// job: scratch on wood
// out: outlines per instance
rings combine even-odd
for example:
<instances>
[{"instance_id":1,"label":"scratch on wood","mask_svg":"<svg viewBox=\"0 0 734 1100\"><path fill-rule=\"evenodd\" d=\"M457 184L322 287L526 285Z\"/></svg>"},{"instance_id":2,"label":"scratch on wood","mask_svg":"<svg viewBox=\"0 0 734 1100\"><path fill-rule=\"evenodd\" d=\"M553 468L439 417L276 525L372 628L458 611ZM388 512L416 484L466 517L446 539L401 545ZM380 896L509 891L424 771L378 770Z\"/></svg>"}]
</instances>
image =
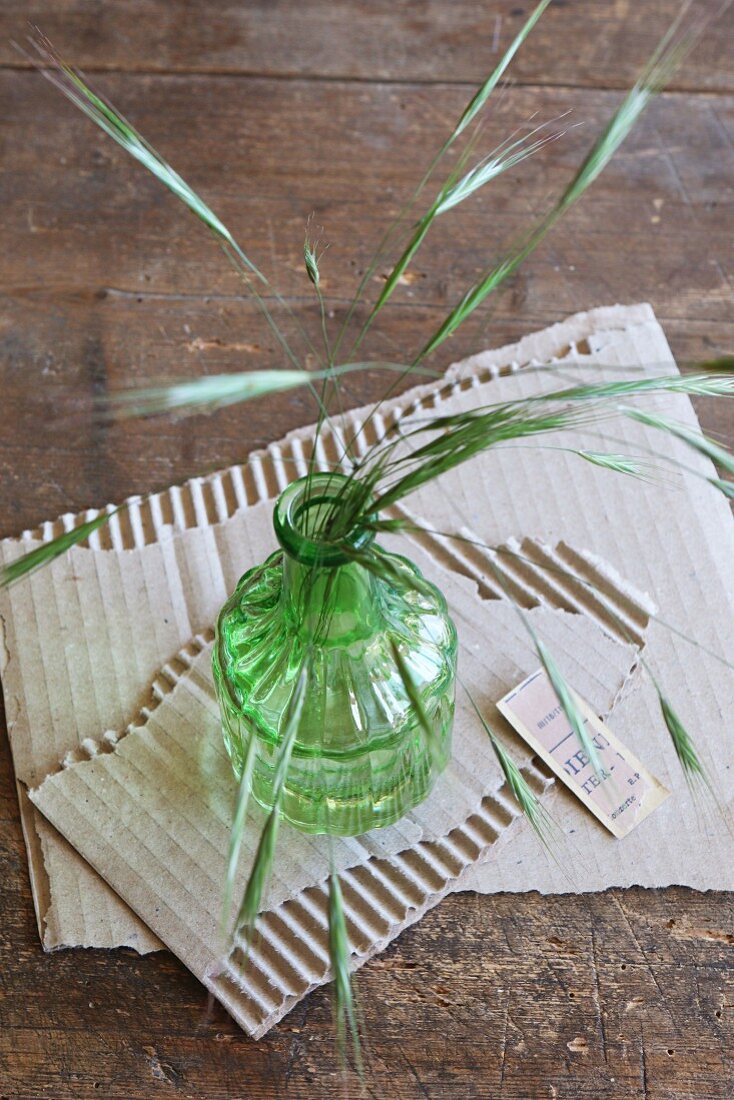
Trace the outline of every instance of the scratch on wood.
<instances>
[{"instance_id":1,"label":"scratch on wood","mask_svg":"<svg viewBox=\"0 0 734 1100\"><path fill-rule=\"evenodd\" d=\"M640 1069L642 1093L644 1099L649 1096L648 1092L646 1058L644 1044L644 1032L641 1028L640 1039Z\"/></svg>"},{"instance_id":2,"label":"scratch on wood","mask_svg":"<svg viewBox=\"0 0 734 1100\"><path fill-rule=\"evenodd\" d=\"M501 1096L504 1083L506 1063L507 1041L507 1037L509 1021L509 1011L511 996L511 989L508 993L504 1014L503 1029L501 1051L500 1080L500 1094Z\"/></svg>"},{"instance_id":3,"label":"scratch on wood","mask_svg":"<svg viewBox=\"0 0 734 1100\"><path fill-rule=\"evenodd\" d=\"M430 1100L429 1094L425 1086L408 1056L404 1048L401 1046L400 1050L404 1060L416 1082L422 1096L426 1098L426 1100Z\"/></svg>"},{"instance_id":4,"label":"scratch on wood","mask_svg":"<svg viewBox=\"0 0 734 1100\"><path fill-rule=\"evenodd\" d=\"M610 895L622 916L628 928L630 934L636 946L640 956L646 967L660 995L661 1000L665 1000L663 991L654 972L651 964L643 948L623 907L620 902L616 891L610 891Z\"/></svg>"}]
</instances>

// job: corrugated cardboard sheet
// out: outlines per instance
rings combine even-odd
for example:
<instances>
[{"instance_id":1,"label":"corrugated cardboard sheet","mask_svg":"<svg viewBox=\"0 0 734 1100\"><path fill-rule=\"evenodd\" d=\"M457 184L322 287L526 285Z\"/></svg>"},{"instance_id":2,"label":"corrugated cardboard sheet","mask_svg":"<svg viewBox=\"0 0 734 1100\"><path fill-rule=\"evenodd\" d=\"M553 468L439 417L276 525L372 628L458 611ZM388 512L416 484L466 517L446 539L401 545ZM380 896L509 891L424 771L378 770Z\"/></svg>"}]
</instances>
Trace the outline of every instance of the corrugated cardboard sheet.
<instances>
[{"instance_id":1,"label":"corrugated cardboard sheet","mask_svg":"<svg viewBox=\"0 0 734 1100\"><path fill-rule=\"evenodd\" d=\"M267 523L255 519L289 479L306 470L310 434L307 428L237 468L159 495L70 555L1 596L4 635L3 684L39 918L47 947L68 943L156 945L149 932L27 802L23 789L37 786L69 752L93 752L103 730L123 730L148 702L155 672L195 636L207 630L238 575L273 546ZM608 672L630 670L630 652L615 669L623 644L614 638L606 602L622 610L698 742L716 748L716 771L725 776L733 755L720 731L733 684L728 670L662 627L634 590L651 592L664 618L717 652L732 654L732 520L726 503L694 478L667 489L598 471L561 450L532 450L517 446L483 456L408 501L411 512L438 530L464 533L493 544L535 535L522 551L536 565L500 557L516 594L537 617L572 683L598 708L610 707ZM633 673L614 708L614 729L675 794L622 844L605 836L562 791L552 792L553 812L575 839L565 870L546 856L521 824L502 856L473 871L464 869L488 850L507 817L481 829L457 856L429 875L407 905L385 902L377 920L359 919L359 903L368 893L365 884L406 859L397 836L380 856L366 846L342 855L342 865L354 864L355 945L365 955L413 916L448 888L511 889L596 889L615 884L680 882L703 887L731 886L724 837L697 815L677 769L648 684ZM557 357L605 365L592 371L619 378L621 368L672 370L667 343L648 306L598 310L452 368L439 394L424 388L385 407L384 420L440 405L442 413L538 391L560 380L525 367ZM406 548L445 588L466 635L463 658L479 701L487 707L538 663L529 645L503 665L507 639L522 628L493 588L494 575L480 549L434 536ZM130 890L130 867L106 863L133 834L125 817L105 826L80 811L78 783L112 781L110 772L148 737L146 769L157 766L160 744L149 722L111 753L68 767L36 795L50 817L173 947L176 935L149 914L147 894ZM236 976L212 978L209 934L193 968L232 999L244 1025L257 1032L281 993L254 1011L244 1004ZM435 792L433 817L411 822L424 836L460 825L464 806L453 778ZM616 450L635 454L655 443L652 433L633 423L618 424ZM658 397L651 404L695 424L688 400ZM135 790L130 769L116 788L122 804ZM284 871L280 900L303 888ZM591 600L583 579L595 579L605 594ZM338 444L326 437L321 460L336 457ZM385 425L380 417L362 439L365 447ZM308 891L277 909L276 926L289 905L302 905ZM165 847L168 826L179 819L172 811L156 841ZM289 952L282 932L275 937L282 965ZM2 548L6 561L22 549L9 539ZM685 462L709 473L709 465L684 453ZM495 767L487 786L502 801ZM35 536L49 537L60 529L51 523ZM588 437L584 445L600 450L599 438ZM148 722L160 719L162 702Z\"/></svg>"}]
</instances>

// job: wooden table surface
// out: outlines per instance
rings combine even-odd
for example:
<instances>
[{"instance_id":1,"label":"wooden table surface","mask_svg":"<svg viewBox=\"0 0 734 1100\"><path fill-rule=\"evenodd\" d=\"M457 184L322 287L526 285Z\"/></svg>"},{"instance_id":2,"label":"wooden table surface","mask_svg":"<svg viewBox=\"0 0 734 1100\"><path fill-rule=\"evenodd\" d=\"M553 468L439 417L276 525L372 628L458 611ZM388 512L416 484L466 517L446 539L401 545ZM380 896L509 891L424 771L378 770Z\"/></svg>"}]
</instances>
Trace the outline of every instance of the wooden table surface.
<instances>
[{"instance_id":1,"label":"wooden table surface","mask_svg":"<svg viewBox=\"0 0 734 1100\"><path fill-rule=\"evenodd\" d=\"M331 244L323 265L325 290L338 318L383 229L478 82L530 11L530 0L115 0L4 0L0 7L0 91L4 158L0 187L0 537L50 517L160 487L242 459L248 451L313 418L313 407L301 392L194 422L99 427L86 412L64 421L72 404L137 378L277 364L277 349L218 250L180 206L56 93L9 43L23 37L27 18L40 25L66 57L78 64L207 199L312 324L316 315L300 260L305 221L311 210ZM364 968L357 981L369 1040L368 1094L377 1097L710 1100L734 1097L734 896L673 889L612 891L593 896L453 896ZM333 1045L328 991L315 992L259 1043L246 1037L170 954L141 958L128 951L41 951L33 913L9 752L2 740L0 1098L189 1098L212 1100L360 1095L354 1080L341 1085ZM603 177L501 296L489 318L464 330L445 350L442 364L487 344L501 344L580 309L617 302L651 301L681 361L734 350L731 277L734 224L734 15L728 14L687 62ZM371 356L404 357L495 252L556 194L678 7L675 0L556 0L521 54L486 133L500 138L536 110L546 119L571 109L579 125L545 155L497 184L435 233L386 315ZM704 404L702 423L732 440L733 417ZM348 386L350 402L377 395L383 380L369 376Z\"/></svg>"}]
</instances>

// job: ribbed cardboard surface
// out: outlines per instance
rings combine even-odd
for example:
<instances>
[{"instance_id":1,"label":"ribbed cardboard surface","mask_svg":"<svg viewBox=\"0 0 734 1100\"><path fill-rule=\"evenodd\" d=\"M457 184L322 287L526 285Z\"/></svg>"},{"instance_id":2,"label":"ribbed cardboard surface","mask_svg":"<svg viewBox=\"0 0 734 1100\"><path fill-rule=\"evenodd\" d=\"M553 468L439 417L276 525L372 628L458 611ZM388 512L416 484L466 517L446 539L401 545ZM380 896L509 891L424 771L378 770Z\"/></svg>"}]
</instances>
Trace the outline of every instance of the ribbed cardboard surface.
<instances>
[{"instance_id":1,"label":"ribbed cardboard surface","mask_svg":"<svg viewBox=\"0 0 734 1100\"><path fill-rule=\"evenodd\" d=\"M209 627L219 605L243 568L264 554L248 540L248 523L232 525L259 500L271 500L289 479L306 469L308 428L239 467L161 494L94 539L90 550L80 550L2 596L5 645L3 681L17 775L21 784L37 785L69 751L106 729L122 729L141 708L157 668L193 636ZM514 448L491 453L461 469L446 482L410 498L410 509L437 526L457 532L465 527L490 542L504 542L510 534L540 536L552 556L598 569L595 555L616 565L622 578L654 593L667 618L719 652L731 652L732 526L727 504L693 480L673 493L597 471L566 454ZM599 310L572 319L507 349L485 353L451 370L440 395L425 387L383 410L385 415L437 405L448 411L530 392L555 381L521 367L569 355L615 366L643 364L671 368L668 348L648 306ZM615 731L625 738L627 723L635 750L673 791L674 817L663 807L614 853L583 819L585 857L590 870L574 887L590 889L633 881L672 881L725 888L717 864L723 857L713 836L711 858L700 859L701 833L644 683L634 683L615 711ZM45 922L45 944L131 942L144 949L155 941L51 828L27 805L24 814L37 905ZM732 693L730 675L652 622L646 637L661 680L700 739ZM452 882L500 889L574 888L520 831L510 860L490 861L470 879L466 873ZM490 587L487 568L465 544L447 542L430 548L435 566L470 579L466 597L476 602ZM590 605L584 587L547 574L539 589L546 606L564 607L558 599ZM639 424L619 427L628 454L653 439ZM666 398L655 405L693 423L689 402ZM562 818L579 827L579 812L562 793L552 795ZM2 544L5 558L20 552L16 542ZM578 634L577 654L594 663ZM47 525L38 535L49 538L59 525ZM684 455L690 466L709 467ZM513 578L522 592L524 577Z\"/></svg>"}]
</instances>

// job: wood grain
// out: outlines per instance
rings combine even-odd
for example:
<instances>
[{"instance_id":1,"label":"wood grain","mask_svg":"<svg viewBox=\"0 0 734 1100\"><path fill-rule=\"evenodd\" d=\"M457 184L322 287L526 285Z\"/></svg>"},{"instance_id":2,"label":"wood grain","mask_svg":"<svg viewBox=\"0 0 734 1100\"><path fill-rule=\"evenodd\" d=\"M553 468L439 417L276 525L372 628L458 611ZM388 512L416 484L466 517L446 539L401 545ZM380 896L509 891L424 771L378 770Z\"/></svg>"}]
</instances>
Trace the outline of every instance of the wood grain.
<instances>
[{"instance_id":1,"label":"wood grain","mask_svg":"<svg viewBox=\"0 0 734 1100\"><path fill-rule=\"evenodd\" d=\"M85 69L167 72L324 77L374 82L386 80L475 83L483 79L532 11L537 0L497 0L481 4L473 0L403 0L398 5L390 0L309 0L301 5L284 0L210 0L204 17L199 0L117 0L112 4L92 4L86 0L6 0L0 11L0 64L27 65L11 42L24 40L28 23L39 25L63 54ZM520 83L601 87L626 87L681 8L680 0L555 0L544 17L542 30L529 40L513 68L513 80ZM721 42L712 37L693 54L675 77L675 87L690 90L734 90L734 76L722 60ZM713 18L722 6L720 0L697 0L696 13ZM718 35L732 34L732 15L728 13L716 21Z\"/></svg>"},{"instance_id":2,"label":"wood grain","mask_svg":"<svg viewBox=\"0 0 734 1100\"><path fill-rule=\"evenodd\" d=\"M338 318L381 230L482 74L530 9L526 0L364 3L125 0L105 5L78 0L0 4L0 92L4 170L0 180L0 535L12 534L50 516L158 487L227 464L314 415L304 394L181 424L99 426L90 415L93 395L141 378L277 364L279 351L208 237L176 203L62 101L7 44L32 18L76 61L99 74L95 80L220 213L314 329L317 321L301 268L302 225L312 209L332 243L325 261L326 288ZM370 1043L368 1096L596 1100L730 1100L734 1075L734 898L671 889L616 891L590 897L454 896L360 972L359 991ZM209 1100L362 1095L355 1080L340 1081L333 1047L328 992L319 990L259 1044L247 1039L168 954L141 959L126 951L41 953L33 917L9 755L4 742L0 759L0 899L4 920L0 948L0 1098L74 1100L178 1096ZM680 360L706 358L734 347L731 307L734 143L734 88L729 61L734 22L730 13L675 78L677 91L663 97L590 194L497 302L489 323L464 330L435 366L489 343L502 344L573 311L605 302L651 300ZM488 258L557 192L629 80L677 5L674 0L555 1L521 58L485 138L490 141L537 110L550 118L572 107L583 125L436 232L369 349L371 355L405 355L448 308ZM732 437L734 420L728 409L701 402L703 425ZM382 377L355 379L347 398L356 405L381 392Z\"/></svg>"},{"instance_id":3,"label":"wood grain","mask_svg":"<svg viewBox=\"0 0 734 1100\"><path fill-rule=\"evenodd\" d=\"M12 479L24 453L34 468L23 493L13 493L0 517L0 534L9 534L57 513L166 484L241 458L248 450L315 416L313 405L304 393L222 415L215 423L161 425L153 435L140 425L103 430L88 416L91 397L139 379L282 363L280 350L214 243L181 205L33 73L0 72L0 100L7 104L4 138L11 168L0 180L5 245L0 254L0 337L5 399L0 408L0 471ZM314 82L105 74L103 88L210 202L306 321L313 340L318 341L318 317L301 262L304 222L313 210L331 246L322 264L325 292L338 322L381 234L467 96L454 84L433 87ZM566 314L604 302L651 300L681 361L710 356L731 347L732 238L734 234L734 96L668 96L658 102L611 166L486 315L467 325L434 359L436 368L486 345L507 343ZM498 139L537 110L547 119L571 109L585 121L541 157L502 179L435 229L363 354L402 361L438 323L486 263L557 194L619 98L612 92L522 87L506 94L486 140ZM384 379L377 375L349 383L348 396L356 404L380 394ZM380 266L370 289L374 297L388 268Z\"/></svg>"}]
</instances>

